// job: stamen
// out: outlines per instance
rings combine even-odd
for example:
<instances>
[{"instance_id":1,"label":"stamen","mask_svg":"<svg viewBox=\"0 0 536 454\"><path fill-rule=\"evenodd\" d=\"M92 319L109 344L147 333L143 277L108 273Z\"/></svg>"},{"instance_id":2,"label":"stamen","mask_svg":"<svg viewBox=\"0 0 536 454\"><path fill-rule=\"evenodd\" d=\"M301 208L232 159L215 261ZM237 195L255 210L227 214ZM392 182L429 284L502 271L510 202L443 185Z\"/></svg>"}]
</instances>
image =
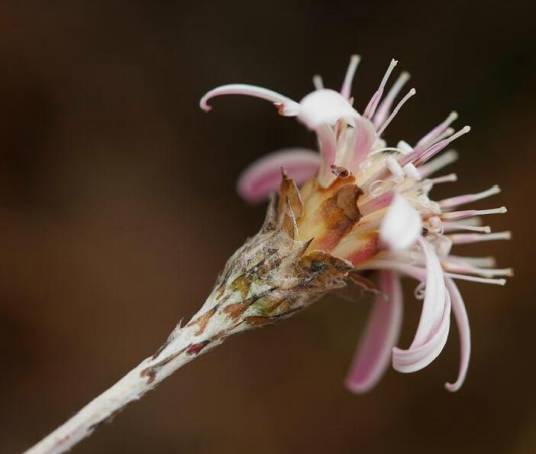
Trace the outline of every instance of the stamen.
<instances>
[{"instance_id":1,"label":"stamen","mask_svg":"<svg viewBox=\"0 0 536 454\"><path fill-rule=\"evenodd\" d=\"M391 122L405 103L409 99L416 94L416 91L413 87L400 101L397 105L393 111L379 129L378 132L379 137Z\"/></svg>"},{"instance_id":2,"label":"stamen","mask_svg":"<svg viewBox=\"0 0 536 454\"><path fill-rule=\"evenodd\" d=\"M459 222L444 222L443 224L445 232L449 232L459 230L463 230L476 232L487 233L491 233L491 228L488 226L473 226L469 225Z\"/></svg>"},{"instance_id":3,"label":"stamen","mask_svg":"<svg viewBox=\"0 0 536 454\"><path fill-rule=\"evenodd\" d=\"M460 205L477 201L499 193L500 189L498 185L493 185L490 189L480 192L481 193L469 194L445 199L439 202L441 208L452 208Z\"/></svg>"},{"instance_id":4,"label":"stamen","mask_svg":"<svg viewBox=\"0 0 536 454\"><path fill-rule=\"evenodd\" d=\"M458 256L450 255L448 260L452 261L466 263L475 267L491 267L496 266L496 261L494 257L472 257Z\"/></svg>"},{"instance_id":5,"label":"stamen","mask_svg":"<svg viewBox=\"0 0 536 454\"><path fill-rule=\"evenodd\" d=\"M483 222L481 217L472 217L468 218L465 218L458 221L459 224L462 224L468 226L480 226L484 223Z\"/></svg>"},{"instance_id":6,"label":"stamen","mask_svg":"<svg viewBox=\"0 0 536 454\"><path fill-rule=\"evenodd\" d=\"M485 278L465 275L461 274L451 273L445 273L445 276L451 277L451 278L481 283L497 285L503 286L507 283L505 279L499 279Z\"/></svg>"},{"instance_id":7,"label":"stamen","mask_svg":"<svg viewBox=\"0 0 536 454\"><path fill-rule=\"evenodd\" d=\"M502 240L507 240L511 239L511 233L509 230L504 232L500 232L487 234L479 234L475 233L471 234L453 234L448 236L454 244L465 244L485 241Z\"/></svg>"},{"instance_id":8,"label":"stamen","mask_svg":"<svg viewBox=\"0 0 536 454\"><path fill-rule=\"evenodd\" d=\"M495 269L489 270L489 276L498 276L513 277L514 273L513 268L505 268L501 269ZM480 270L481 273L487 273L488 270Z\"/></svg>"},{"instance_id":9,"label":"stamen","mask_svg":"<svg viewBox=\"0 0 536 454\"><path fill-rule=\"evenodd\" d=\"M391 260L387 259L373 259L366 262L362 265L357 265L355 269L380 270L387 269L400 272L400 273L409 275L416 279L421 280L421 281L426 278L426 269L419 266L412 265L405 262L399 261L395 259Z\"/></svg>"},{"instance_id":10,"label":"stamen","mask_svg":"<svg viewBox=\"0 0 536 454\"><path fill-rule=\"evenodd\" d=\"M451 135L455 132L455 129L450 127L448 127L445 131L436 138L430 145L450 136Z\"/></svg>"},{"instance_id":11,"label":"stamen","mask_svg":"<svg viewBox=\"0 0 536 454\"><path fill-rule=\"evenodd\" d=\"M421 164L432 157L444 148L451 142L460 136L470 131L470 127L466 126L452 136L437 143L425 150L420 150L416 149L401 158L400 163L403 166L411 162L416 166L420 168ZM377 179L381 179L387 177L387 170L384 168L379 170L365 181L361 186L365 187L369 181L373 181ZM428 171L425 173L429 174L433 172ZM450 160L454 157L450 156Z\"/></svg>"},{"instance_id":12,"label":"stamen","mask_svg":"<svg viewBox=\"0 0 536 454\"><path fill-rule=\"evenodd\" d=\"M513 276L513 268L493 269L482 269L468 265L464 264L458 264L446 262L445 266L448 271L454 272L462 274L473 274L488 278L492 278L498 276L509 277Z\"/></svg>"},{"instance_id":13,"label":"stamen","mask_svg":"<svg viewBox=\"0 0 536 454\"><path fill-rule=\"evenodd\" d=\"M322 76L318 75L314 75L313 78L313 84L316 90L320 90L324 89L324 85L323 81Z\"/></svg>"},{"instance_id":14,"label":"stamen","mask_svg":"<svg viewBox=\"0 0 536 454\"><path fill-rule=\"evenodd\" d=\"M385 97L378 108L377 112L374 117L373 122L376 127L383 123L387 117L394 101L396 97L401 90L405 84L410 78L410 74L407 72L402 72Z\"/></svg>"},{"instance_id":15,"label":"stamen","mask_svg":"<svg viewBox=\"0 0 536 454\"><path fill-rule=\"evenodd\" d=\"M441 214L444 220L457 220L477 216L495 214L503 214L507 212L507 208L505 206L493 209L481 210L468 210L449 212Z\"/></svg>"},{"instance_id":16,"label":"stamen","mask_svg":"<svg viewBox=\"0 0 536 454\"><path fill-rule=\"evenodd\" d=\"M417 166L427 161L447 146L447 145L461 136L468 133L472 129L468 126L463 127L463 128L447 138L435 143L424 150L416 148L412 153L405 158L409 162L413 162Z\"/></svg>"},{"instance_id":17,"label":"stamen","mask_svg":"<svg viewBox=\"0 0 536 454\"><path fill-rule=\"evenodd\" d=\"M425 178L430 175L441 169L454 162L459 158L458 153L454 150L449 150L444 153L433 160L422 166L419 169L422 177Z\"/></svg>"},{"instance_id":18,"label":"stamen","mask_svg":"<svg viewBox=\"0 0 536 454\"><path fill-rule=\"evenodd\" d=\"M246 84L230 84L218 87L206 93L200 100L200 106L205 112L209 112L212 108L208 103L209 100L217 96L226 95L245 95L260 98L274 103L279 110L279 113L284 116L297 116L300 110L300 104L281 94L265 88Z\"/></svg>"},{"instance_id":19,"label":"stamen","mask_svg":"<svg viewBox=\"0 0 536 454\"><path fill-rule=\"evenodd\" d=\"M378 89L374 94L368 104L363 114L366 118L370 119L374 116L377 107L380 101L383 94L384 88L388 80L391 73L398 62L396 60L392 59L388 68L386 71Z\"/></svg>"},{"instance_id":20,"label":"stamen","mask_svg":"<svg viewBox=\"0 0 536 454\"><path fill-rule=\"evenodd\" d=\"M433 185L448 182L456 182L458 178L456 173L452 173L446 175L426 180L426 182L427 182Z\"/></svg>"},{"instance_id":21,"label":"stamen","mask_svg":"<svg viewBox=\"0 0 536 454\"><path fill-rule=\"evenodd\" d=\"M444 132L446 128L458 118L457 112L453 111L448 116L444 121L434 128L427 134L418 141L417 147L421 147L421 146L425 147L429 145L432 141L436 140L438 136Z\"/></svg>"},{"instance_id":22,"label":"stamen","mask_svg":"<svg viewBox=\"0 0 536 454\"><path fill-rule=\"evenodd\" d=\"M340 92L343 97L350 98L352 84L355 74L357 68L361 59L359 55L352 55L350 61L349 65L347 69L342 87Z\"/></svg>"}]
</instances>

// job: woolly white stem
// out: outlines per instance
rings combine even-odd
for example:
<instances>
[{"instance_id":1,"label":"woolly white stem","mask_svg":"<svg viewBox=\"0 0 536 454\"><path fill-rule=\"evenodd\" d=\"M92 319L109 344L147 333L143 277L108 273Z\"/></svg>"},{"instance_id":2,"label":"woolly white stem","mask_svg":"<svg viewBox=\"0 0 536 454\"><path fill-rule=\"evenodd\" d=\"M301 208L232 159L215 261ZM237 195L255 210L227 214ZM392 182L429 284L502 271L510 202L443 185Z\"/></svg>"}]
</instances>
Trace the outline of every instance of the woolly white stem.
<instances>
[{"instance_id":1,"label":"woolly white stem","mask_svg":"<svg viewBox=\"0 0 536 454\"><path fill-rule=\"evenodd\" d=\"M178 330L172 336L170 342L154 355L145 359L116 383L89 403L70 419L31 448L25 452L29 454L55 454L65 452L87 437L102 423L113 417L131 402L139 399L145 394L178 369L209 349L221 343L224 337L216 338L218 333L208 329L201 335L196 335L196 326L187 326Z\"/></svg>"},{"instance_id":2,"label":"woolly white stem","mask_svg":"<svg viewBox=\"0 0 536 454\"><path fill-rule=\"evenodd\" d=\"M276 204L273 198L264 224L259 233L250 239L231 256L206 302L186 326L177 326L160 349L151 357L147 358L110 388L92 401L68 421L26 452L28 454L58 454L66 451L91 434L99 425L115 415L131 402L137 400L178 369L201 354L220 344L230 335L274 323L303 309L331 290L345 287L352 264L319 251L306 252L311 241L297 241L290 236L295 230L294 208L299 213L302 209L296 185L284 176L279 198L288 202Z\"/></svg>"}]
</instances>

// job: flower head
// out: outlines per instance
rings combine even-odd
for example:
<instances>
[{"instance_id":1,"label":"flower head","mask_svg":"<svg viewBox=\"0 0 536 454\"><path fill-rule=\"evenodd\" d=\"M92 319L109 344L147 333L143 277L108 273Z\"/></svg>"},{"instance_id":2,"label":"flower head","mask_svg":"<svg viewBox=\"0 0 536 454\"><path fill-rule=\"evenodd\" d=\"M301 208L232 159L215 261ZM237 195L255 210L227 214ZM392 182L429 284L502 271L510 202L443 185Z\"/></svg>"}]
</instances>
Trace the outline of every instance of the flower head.
<instances>
[{"instance_id":1,"label":"flower head","mask_svg":"<svg viewBox=\"0 0 536 454\"><path fill-rule=\"evenodd\" d=\"M272 102L281 115L296 118L316 134L320 153L303 149L287 149L270 154L249 166L239 178L238 191L242 197L251 202L261 201L279 190L279 203L286 203L291 214L293 240L304 242L306 250L328 255L349 264L352 280L375 291L375 301L366 331L359 344L347 381L348 388L356 392L365 392L377 384L390 362L397 371L407 373L417 371L429 365L441 352L447 340L452 312L460 333L461 355L458 376L454 383L446 383L447 390L457 391L465 380L470 354L470 330L464 302L455 283L457 279L500 285L505 283L504 277L512 274L511 269L497 269L492 258L463 257L451 254L452 245L510 238L510 232L491 233L490 227L481 225L481 216L507 212L504 207L483 210L461 209L464 205L499 193L498 185L482 192L433 201L429 196L434 185L457 180L455 173L431 178L431 175L457 159L457 153L451 150L439 155L451 142L470 131L468 125L456 131L450 126L457 118L455 111L413 145L400 141L394 146L388 146L382 135L406 101L416 93L412 88L398 102L394 102L410 76L403 71L387 92L385 88L398 61L392 60L377 89L361 114L356 110L351 95L352 82L359 62L359 56L352 56L340 91L325 88L319 75L314 80L316 89L298 102L268 89L244 84L225 85L209 91L201 100L201 107L208 112L211 97L230 94L254 96ZM400 276L408 276L419 281L415 297L422 300L422 313L413 341L407 349L396 347L403 317ZM289 200L289 177L302 187ZM364 277L363 273L373 274L376 286Z\"/></svg>"}]
</instances>

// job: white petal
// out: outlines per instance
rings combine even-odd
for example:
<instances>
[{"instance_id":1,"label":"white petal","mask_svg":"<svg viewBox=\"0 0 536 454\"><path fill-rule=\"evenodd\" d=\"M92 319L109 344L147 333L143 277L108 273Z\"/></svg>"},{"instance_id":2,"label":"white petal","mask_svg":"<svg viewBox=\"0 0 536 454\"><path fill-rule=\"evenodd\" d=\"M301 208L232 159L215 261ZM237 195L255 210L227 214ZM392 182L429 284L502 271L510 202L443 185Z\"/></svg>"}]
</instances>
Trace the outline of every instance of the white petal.
<instances>
[{"instance_id":1,"label":"white petal","mask_svg":"<svg viewBox=\"0 0 536 454\"><path fill-rule=\"evenodd\" d=\"M451 300L450 295L446 290L444 274L440 262L431 245L425 240L421 238L420 242L426 261L426 288L419 325L414 339L408 350L402 350L397 348L393 349L393 367L397 370L405 373L414 372L425 367L433 361L443 349L449 333Z\"/></svg>"},{"instance_id":2,"label":"white petal","mask_svg":"<svg viewBox=\"0 0 536 454\"><path fill-rule=\"evenodd\" d=\"M447 293L444 280L444 273L438 257L432 246L428 241L421 239L420 242L425 257L426 267L426 287L421 316L416 334L411 346L417 346L425 342L430 338L431 334L439 324L440 320L443 316L445 301L447 297Z\"/></svg>"},{"instance_id":3,"label":"white petal","mask_svg":"<svg viewBox=\"0 0 536 454\"><path fill-rule=\"evenodd\" d=\"M429 365L440 354L444 347L448 337L450 325L450 296L446 297L444 312L437 329L432 334L428 341L416 347L411 347L407 350L402 350L398 348L393 348L393 368L402 373L411 373L422 369Z\"/></svg>"},{"instance_id":4,"label":"white petal","mask_svg":"<svg viewBox=\"0 0 536 454\"><path fill-rule=\"evenodd\" d=\"M421 216L402 195L396 194L382 222L380 229L380 239L386 246L393 250L400 250L409 248L417 241L421 234L422 226Z\"/></svg>"},{"instance_id":5,"label":"white petal","mask_svg":"<svg viewBox=\"0 0 536 454\"><path fill-rule=\"evenodd\" d=\"M354 125L354 119L358 117L357 111L353 108L348 100L338 92L330 89L322 89L313 92L303 98L300 104L300 111L297 118L306 125L310 129L315 130L320 126L325 124L334 125L338 120L343 119L349 124Z\"/></svg>"}]
</instances>

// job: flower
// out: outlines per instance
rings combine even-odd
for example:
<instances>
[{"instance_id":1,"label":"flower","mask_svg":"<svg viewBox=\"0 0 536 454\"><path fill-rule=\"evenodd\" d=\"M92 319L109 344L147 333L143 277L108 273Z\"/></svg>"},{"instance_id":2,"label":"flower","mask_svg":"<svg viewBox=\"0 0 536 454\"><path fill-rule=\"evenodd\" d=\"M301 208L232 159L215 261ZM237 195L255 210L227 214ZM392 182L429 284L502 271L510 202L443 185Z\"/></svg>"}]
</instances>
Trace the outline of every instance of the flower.
<instances>
[{"instance_id":1,"label":"flower","mask_svg":"<svg viewBox=\"0 0 536 454\"><path fill-rule=\"evenodd\" d=\"M403 140L389 147L381 136L405 102L416 93L413 88L395 104L398 95L410 76L404 71L386 93L386 85L398 61L392 60L379 86L361 114L357 111L350 93L360 57L352 56L341 89L337 91L325 88L319 75L314 78L316 90L297 102L276 92L252 85L234 84L218 87L204 95L199 105L206 111L210 110L209 100L220 95L247 95L271 101L282 116L295 117L317 136L320 153L304 149L287 149L270 154L249 166L238 180L238 193L249 202L262 201L278 188L288 175L299 185L300 210L295 217L295 237L306 242L308 250L321 252L350 263L355 273L355 281L375 292L375 300L366 330L359 344L346 383L353 392L368 392L379 380L391 361L397 371L407 373L423 369L439 355L447 341L452 311L459 330L461 348L459 372L456 381L445 385L450 392L458 390L466 377L470 356L470 330L464 302L455 283L457 279L493 284L504 285L506 276L512 276L512 270L495 268L494 259L456 256L451 253L452 245L510 238L510 232L491 233L490 228L481 224L481 215L507 212L505 207L483 210L459 209L464 205L499 193L498 185L479 193L458 196L435 202L430 197L430 191L437 184L457 181L456 174L451 174L430 178L432 174L455 161L458 155L452 149L437 157L450 143L470 131L468 125L456 131L450 126L457 118L455 111L412 146ZM415 296L422 301L422 312L413 341L407 349L396 347L401 327L403 299L400 276L408 276L419 281ZM372 284L363 274L372 272L377 284Z\"/></svg>"}]
</instances>

